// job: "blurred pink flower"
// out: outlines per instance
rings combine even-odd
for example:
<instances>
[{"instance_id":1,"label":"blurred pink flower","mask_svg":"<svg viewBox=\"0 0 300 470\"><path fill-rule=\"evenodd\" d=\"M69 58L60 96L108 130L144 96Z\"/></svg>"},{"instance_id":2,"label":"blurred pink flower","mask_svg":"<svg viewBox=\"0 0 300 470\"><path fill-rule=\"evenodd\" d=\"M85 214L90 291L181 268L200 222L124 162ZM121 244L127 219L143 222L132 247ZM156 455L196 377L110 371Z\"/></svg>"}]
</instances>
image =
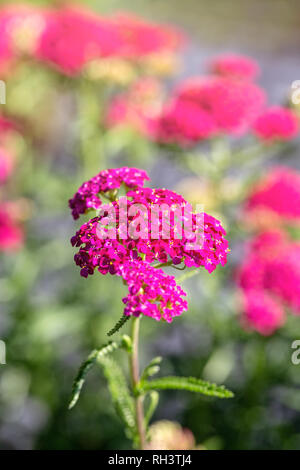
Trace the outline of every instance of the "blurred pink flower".
<instances>
[{"instance_id":1,"label":"blurred pink flower","mask_svg":"<svg viewBox=\"0 0 300 470\"><path fill-rule=\"evenodd\" d=\"M0 208L0 251L7 252L12 252L20 249L23 243L23 231L12 215L7 206L3 204Z\"/></svg>"},{"instance_id":2,"label":"blurred pink flower","mask_svg":"<svg viewBox=\"0 0 300 470\"><path fill-rule=\"evenodd\" d=\"M207 139L216 134L217 130L214 120L210 113L192 101L179 99L175 99L165 107L156 122L156 126L154 128L154 137L157 141L167 143L174 143L185 146L186 145L194 144L204 139Z\"/></svg>"},{"instance_id":3,"label":"blurred pink flower","mask_svg":"<svg viewBox=\"0 0 300 470\"><path fill-rule=\"evenodd\" d=\"M7 35L3 34L3 27L0 17L0 71L1 75L3 75L9 66L13 56L9 43L9 41Z\"/></svg>"},{"instance_id":4,"label":"blurred pink flower","mask_svg":"<svg viewBox=\"0 0 300 470\"><path fill-rule=\"evenodd\" d=\"M183 44L184 40L183 35L173 28L168 26L155 24L133 15L127 14L119 14L113 19L122 39L122 46L120 52L121 55L131 58L138 58L142 56L154 53L163 52L167 50L176 50Z\"/></svg>"},{"instance_id":5,"label":"blurred pink flower","mask_svg":"<svg viewBox=\"0 0 300 470\"><path fill-rule=\"evenodd\" d=\"M256 61L246 56L231 53L227 53L216 57L210 61L209 66L211 72L216 74L234 78L250 80L256 78L260 71L259 67Z\"/></svg>"},{"instance_id":6,"label":"blurred pink flower","mask_svg":"<svg viewBox=\"0 0 300 470\"><path fill-rule=\"evenodd\" d=\"M258 214L263 212L265 216L269 214L275 216L270 218L274 222L277 217L280 220L289 222L300 220L300 172L287 167L276 167L271 170L252 190L246 202L245 209L246 216L249 215L254 217Z\"/></svg>"},{"instance_id":7,"label":"blurred pink flower","mask_svg":"<svg viewBox=\"0 0 300 470\"><path fill-rule=\"evenodd\" d=\"M11 152L10 152L6 149L2 147L0 147L0 184L6 182L9 177L12 173L14 168L14 158Z\"/></svg>"},{"instance_id":8,"label":"blurred pink flower","mask_svg":"<svg viewBox=\"0 0 300 470\"><path fill-rule=\"evenodd\" d=\"M2 115L2 117L0 114L0 134L3 135L12 131L18 131L19 129L19 128L18 124L11 119L6 117Z\"/></svg>"},{"instance_id":9,"label":"blurred pink flower","mask_svg":"<svg viewBox=\"0 0 300 470\"><path fill-rule=\"evenodd\" d=\"M271 334L283 324L284 317L283 310L285 306L291 309L294 314L300 315L300 243L291 240L285 232L279 230L275 230L261 233L248 243L246 260L239 269L237 276L237 281L242 290L244 299L244 319L251 323L252 327L263 334Z\"/></svg>"},{"instance_id":10,"label":"blurred pink flower","mask_svg":"<svg viewBox=\"0 0 300 470\"><path fill-rule=\"evenodd\" d=\"M236 135L241 135L247 132L263 108L265 101L265 91L253 83L233 79L225 77L208 76L189 79L181 85L177 93L180 100L192 103L211 116L217 129L218 133L226 133Z\"/></svg>"},{"instance_id":11,"label":"blurred pink flower","mask_svg":"<svg viewBox=\"0 0 300 470\"><path fill-rule=\"evenodd\" d=\"M45 20L48 10L25 4L14 4L1 8L0 13L0 57L1 55L1 51L5 51L4 58L9 60L11 63L20 54L34 54L41 34L45 25Z\"/></svg>"},{"instance_id":12,"label":"blurred pink flower","mask_svg":"<svg viewBox=\"0 0 300 470\"><path fill-rule=\"evenodd\" d=\"M108 56L117 52L121 45L121 38L113 24L100 16L92 13L84 9L72 7L65 7L60 9L54 10L47 17L46 27L43 32L37 52L37 58L47 62L57 68L62 72L68 75L76 75L88 61L99 57Z\"/></svg>"},{"instance_id":13,"label":"blurred pink flower","mask_svg":"<svg viewBox=\"0 0 300 470\"><path fill-rule=\"evenodd\" d=\"M283 307L271 296L263 290L251 290L243 292L243 303L244 311L242 319L242 323L246 329L248 328L256 330L259 334L267 336L273 334L276 330L282 326L285 320L285 315Z\"/></svg>"},{"instance_id":14,"label":"blurred pink flower","mask_svg":"<svg viewBox=\"0 0 300 470\"><path fill-rule=\"evenodd\" d=\"M113 17L102 17L84 8L66 6L52 11L46 15L46 26L42 34L36 54L37 58L51 64L63 73L72 76L78 74L89 61L105 57L120 57L134 59L153 53L162 52L169 49L174 50L181 44L182 38L180 34L171 28L161 26L147 22L137 17L128 15L117 15Z\"/></svg>"},{"instance_id":15,"label":"blurred pink flower","mask_svg":"<svg viewBox=\"0 0 300 470\"><path fill-rule=\"evenodd\" d=\"M288 108L284 108L280 106L273 106L264 111L253 124L253 131L256 136L264 141L270 142L276 140L281 140L285 141L293 138L298 135L299 129L298 119L296 114Z\"/></svg>"}]
</instances>

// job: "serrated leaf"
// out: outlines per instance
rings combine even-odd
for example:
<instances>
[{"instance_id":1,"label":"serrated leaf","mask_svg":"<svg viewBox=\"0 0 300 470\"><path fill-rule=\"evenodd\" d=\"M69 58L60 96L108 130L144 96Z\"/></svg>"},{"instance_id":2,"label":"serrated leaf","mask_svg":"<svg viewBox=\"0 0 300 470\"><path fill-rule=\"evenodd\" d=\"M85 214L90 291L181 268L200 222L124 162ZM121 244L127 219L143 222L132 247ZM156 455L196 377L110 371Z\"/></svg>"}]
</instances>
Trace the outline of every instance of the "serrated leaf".
<instances>
[{"instance_id":1,"label":"serrated leaf","mask_svg":"<svg viewBox=\"0 0 300 470\"><path fill-rule=\"evenodd\" d=\"M185 390L193 392L200 393L204 395L216 397L221 398L230 398L234 396L234 394L223 386L224 385L219 386L215 384L199 379L191 377L183 377L170 376L148 381L144 381L139 383L139 390L141 394L150 390L161 390L170 389Z\"/></svg>"},{"instance_id":2,"label":"serrated leaf","mask_svg":"<svg viewBox=\"0 0 300 470\"><path fill-rule=\"evenodd\" d=\"M130 316L127 316L123 314L116 324L115 325L107 334L107 336L111 336L121 329L124 325L130 318Z\"/></svg>"},{"instance_id":3,"label":"serrated leaf","mask_svg":"<svg viewBox=\"0 0 300 470\"><path fill-rule=\"evenodd\" d=\"M104 356L100 356L96 361L102 366L104 374L108 382L109 389L112 399L114 405L118 414L125 425L129 436L133 438L136 433L134 402L133 397L130 395L125 376L115 360L110 357Z\"/></svg>"},{"instance_id":4,"label":"serrated leaf","mask_svg":"<svg viewBox=\"0 0 300 470\"><path fill-rule=\"evenodd\" d=\"M82 364L75 379L72 390L71 399L69 406L69 409L73 408L77 402L79 398L86 376L89 371L93 366L99 357L103 357L111 353L120 347L119 343L113 342L109 342L109 343L99 348L92 351L88 357Z\"/></svg>"}]
</instances>

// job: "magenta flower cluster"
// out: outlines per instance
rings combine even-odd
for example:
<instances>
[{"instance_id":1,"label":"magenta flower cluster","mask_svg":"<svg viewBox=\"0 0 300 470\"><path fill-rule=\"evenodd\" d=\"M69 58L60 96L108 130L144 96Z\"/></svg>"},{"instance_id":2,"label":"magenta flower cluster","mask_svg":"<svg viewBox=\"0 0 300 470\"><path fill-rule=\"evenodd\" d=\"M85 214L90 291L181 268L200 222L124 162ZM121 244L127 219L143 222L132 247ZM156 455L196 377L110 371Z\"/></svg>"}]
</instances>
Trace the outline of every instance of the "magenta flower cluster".
<instances>
[{"instance_id":1,"label":"magenta flower cluster","mask_svg":"<svg viewBox=\"0 0 300 470\"><path fill-rule=\"evenodd\" d=\"M187 295L180 286L176 285L175 277L165 274L163 270L155 268L148 263L134 260L120 266L118 274L121 275L128 287L128 295L123 300L125 305L124 314L128 316L130 315L137 316L141 314L151 317L159 321L162 319L168 322L172 321L173 317L178 315L187 310L187 301L182 298Z\"/></svg>"},{"instance_id":2,"label":"magenta flower cluster","mask_svg":"<svg viewBox=\"0 0 300 470\"><path fill-rule=\"evenodd\" d=\"M70 205L75 218L89 209L101 207L101 214L83 225L71 240L72 245L80 248L75 257L75 262L81 269L81 276L86 277L93 274L96 269L101 273L122 276L129 289L125 311L127 315L143 313L156 319L162 318L170 322L172 317L181 314L186 308L186 303L180 298L185 295L176 283L174 277L166 275L150 263L173 265L183 264L182 268L189 267L203 267L211 273L219 264L225 265L229 251L224 229L218 220L207 214L192 214L192 208L183 197L167 189L154 189L141 187L148 177L146 173L135 168L117 169L105 170L96 177L101 180L105 176L105 186L97 186L99 193L80 190L71 201ZM99 197L102 192L118 189L123 184L127 188L126 201L128 214L127 227L121 227L120 219L121 209L121 200L115 193L112 202L103 205ZM146 208L145 227L146 236L132 237L129 230L138 223L141 224L141 214L135 212L131 215L130 208L141 204ZM99 225L106 235L113 229L107 221L107 216L112 208L116 217L116 228L115 237L107 237L99 236ZM194 230L201 219L202 241L200 248L189 249L190 244L196 240L197 234ZM190 214L191 220L190 232L178 238L178 228ZM149 227L153 210L158 211L157 228L159 235L153 234ZM169 207L169 225L166 229L163 225L163 214L160 207ZM77 194L80 194L80 202L74 213L74 200L78 201ZM160 302L154 305L153 298ZM140 285L138 279L144 280ZM134 286L139 286L136 292ZM123 181L121 175L125 176Z\"/></svg>"},{"instance_id":3,"label":"magenta flower cluster","mask_svg":"<svg viewBox=\"0 0 300 470\"><path fill-rule=\"evenodd\" d=\"M146 172L135 168L122 167L117 169L103 170L97 175L86 182L81 186L69 202L69 205L72 211L72 214L75 219L79 218L80 214L84 213L89 209L98 209L103 204L99 196L119 189L122 184L128 188L134 188L143 186L145 180L150 180Z\"/></svg>"}]
</instances>

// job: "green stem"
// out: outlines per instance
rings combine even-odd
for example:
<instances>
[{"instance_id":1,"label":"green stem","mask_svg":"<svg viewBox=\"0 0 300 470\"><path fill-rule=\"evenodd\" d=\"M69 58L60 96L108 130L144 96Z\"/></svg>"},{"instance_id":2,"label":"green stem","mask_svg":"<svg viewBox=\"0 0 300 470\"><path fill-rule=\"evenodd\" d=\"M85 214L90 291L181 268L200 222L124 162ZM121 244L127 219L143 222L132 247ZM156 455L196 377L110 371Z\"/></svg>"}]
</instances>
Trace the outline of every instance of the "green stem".
<instances>
[{"instance_id":1,"label":"green stem","mask_svg":"<svg viewBox=\"0 0 300 470\"><path fill-rule=\"evenodd\" d=\"M164 263L159 263L155 265L152 266L155 268L160 268L170 266L171 266L173 262L172 260Z\"/></svg>"},{"instance_id":2,"label":"green stem","mask_svg":"<svg viewBox=\"0 0 300 470\"><path fill-rule=\"evenodd\" d=\"M145 449L146 443L146 437L144 421L143 399L141 396L137 396L136 392L136 388L139 382L139 360L138 351L139 331L140 317L132 317L132 352L130 356L130 369L132 385L133 390L134 394L135 405L136 419L136 424L138 435L139 440L138 445L139 449Z\"/></svg>"},{"instance_id":3,"label":"green stem","mask_svg":"<svg viewBox=\"0 0 300 470\"><path fill-rule=\"evenodd\" d=\"M194 276L200 272L200 270L198 267L197 269L187 272L178 278L176 280L177 283L183 282L185 280Z\"/></svg>"}]
</instances>

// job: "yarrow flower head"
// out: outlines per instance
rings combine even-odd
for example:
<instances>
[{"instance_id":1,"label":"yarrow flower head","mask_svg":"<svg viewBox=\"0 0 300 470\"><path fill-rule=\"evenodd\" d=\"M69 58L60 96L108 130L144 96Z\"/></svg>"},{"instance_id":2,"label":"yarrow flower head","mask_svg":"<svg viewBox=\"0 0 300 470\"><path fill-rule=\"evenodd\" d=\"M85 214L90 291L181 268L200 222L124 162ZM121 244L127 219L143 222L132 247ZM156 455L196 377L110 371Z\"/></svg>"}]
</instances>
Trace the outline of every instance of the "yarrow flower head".
<instances>
[{"instance_id":1,"label":"yarrow flower head","mask_svg":"<svg viewBox=\"0 0 300 470\"><path fill-rule=\"evenodd\" d=\"M251 326L263 334L271 334L282 325L285 317L283 312L285 306L291 308L294 314L300 315L300 244L291 240L284 232L277 230L262 233L253 239L248 246L248 255L246 260L239 269L237 280L242 290L245 300L246 298L244 314L246 322L250 319ZM267 323L269 330L267 331Z\"/></svg>"},{"instance_id":2,"label":"yarrow flower head","mask_svg":"<svg viewBox=\"0 0 300 470\"><path fill-rule=\"evenodd\" d=\"M300 173L288 167L275 167L264 177L259 182L252 190L246 202L245 209L246 217L251 218L258 218L261 213L265 223L269 222L274 225L274 223L298 221L300 218Z\"/></svg>"},{"instance_id":3,"label":"yarrow flower head","mask_svg":"<svg viewBox=\"0 0 300 470\"><path fill-rule=\"evenodd\" d=\"M86 182L81 186L69 202L69 205L72 210L72 214L75 220L76 219L90 209L99 209L102 204L101 198L98 196L111 193L119 189L123 185L128 188L137 188L143 186L145 180L150 180L147 174L144 170L140 170L136 168L122 167L122 168L103 170L97 175Z\"/></svg>"},{"instance_id":4,"label":"yarrow flower head","mask_svg":"<svg viewBox=\"0 0 300 470\"><path fill-rule=\"evenodd\" d=\"M81 268L80 273L84 277L91 275L97 270L101 273L122 276L129 288L125 311L126 315L138 315L142 313L157 319L162 318L170 322L173 316L178 315L186 308L186 302L180 298L185 294L176 284L173 277L168 276L158 269L162 265L172 266L183 265L179 269L187 267L203 267L210 273L220 264L225 266L227 259L228 243L225 237L226 232L218 220L205 213L194 213L192 208L182 196L170 190L146 188L142 187L146 174L136 169L122 168L99 173L104 180L98 178L95 186L90 187L94 182L83 185L72 200L70 205L75 218L89 208L100 208L100 214L81 226L70 242L79 249L74 258L77 265ZM118 189L122 183L132 187L125 196L118 197L116 193L109 203L103 204L100 197L108 191ZM150 264L156 262L156 267Z\"/></svg>"},{"instance_id":5,"label":"yarrow flower head","mask_svg":"<svg viewBox=\"0 0 300 470\"><path fill-rule=\"evenodd\" d=\"M176 283L175 278L164 273L163 269L156 269L148 263L134 260L121 265L117 274L120 275L128 286L128 295L123 300L125 305L124 314L128 316L138 316L142 314L153 318L158 321L162 319L168 322L172 321L173 317L181 315L182 312L187 310L187 302L182 298L187 295Z\"/></svg>"},{"instance_id":6,"label":"yarrow flower head","mask_svg":"<svg viewBox=\"0 0 300 470\"><path fill-rule=\"evenodd\" d=\"M236 54L229 53L227 54L223 54L214 58L214 59L210 61L209 67L212 73L228 77L246 80L252 80L257 77L260 71L259 67L256 61L247 56Z\"/></svg>"},{"instance_id":7,"label":"yarrow flower head","mask_svg":"<svg viewBox=\"0 0 300 470\"><path fill-rule=\"evenodd\" d=\"M286 141L290 140L298 135L299 131L298 119L295 113L290 109L279 106L273 106L264 111L256 120L253 125L253 131L256 136L263 141L267 142L280 141Z\"/></svg>"},{"instance_id":8,"label":"yarrow flower head","mask_svg":"<svg viewBox=\"0 0 300 470\"><path fill-rule=\"evenodd\" d=\"M95 218L83 225L72 239L73 246L81 247L75 258L76 264L81 267L81 274L85 277L93 273L96 268L103 274L115 274L122 263L129 259L142 259L141 255L148 262L170 263L176 265L183 263L188 267L198 267L202 266L210 272L214 271L219 264L225 265L227 261L228 243L224 237L226 233L218 220L207 214L194 214L185 200L179 195L169 190L144 188L136 191L131 191L126 195L131 199L126 200L128 211L128 230L121 225L119 217L121 209L117 201L103 207L103 215ZM104 228L105 236L99 231L102 225L102 219L106 218L112 207L114 211L118 229L113 232L113 238L106 238L109 228ZM154 217L158 223L149 230L149 222ZM180 232L185 223L185 218L189 219L186 230ZM197 243L197 231L201 233L200 247ZM142 204L146 209L146 214L138 207ZM169 214L163 214L165 209ZM131 208L138 209L132 212ZM165 223L167 216L169 220ZM140 230L136 230L141 225Z\"/></svg>"}]
</instances>

